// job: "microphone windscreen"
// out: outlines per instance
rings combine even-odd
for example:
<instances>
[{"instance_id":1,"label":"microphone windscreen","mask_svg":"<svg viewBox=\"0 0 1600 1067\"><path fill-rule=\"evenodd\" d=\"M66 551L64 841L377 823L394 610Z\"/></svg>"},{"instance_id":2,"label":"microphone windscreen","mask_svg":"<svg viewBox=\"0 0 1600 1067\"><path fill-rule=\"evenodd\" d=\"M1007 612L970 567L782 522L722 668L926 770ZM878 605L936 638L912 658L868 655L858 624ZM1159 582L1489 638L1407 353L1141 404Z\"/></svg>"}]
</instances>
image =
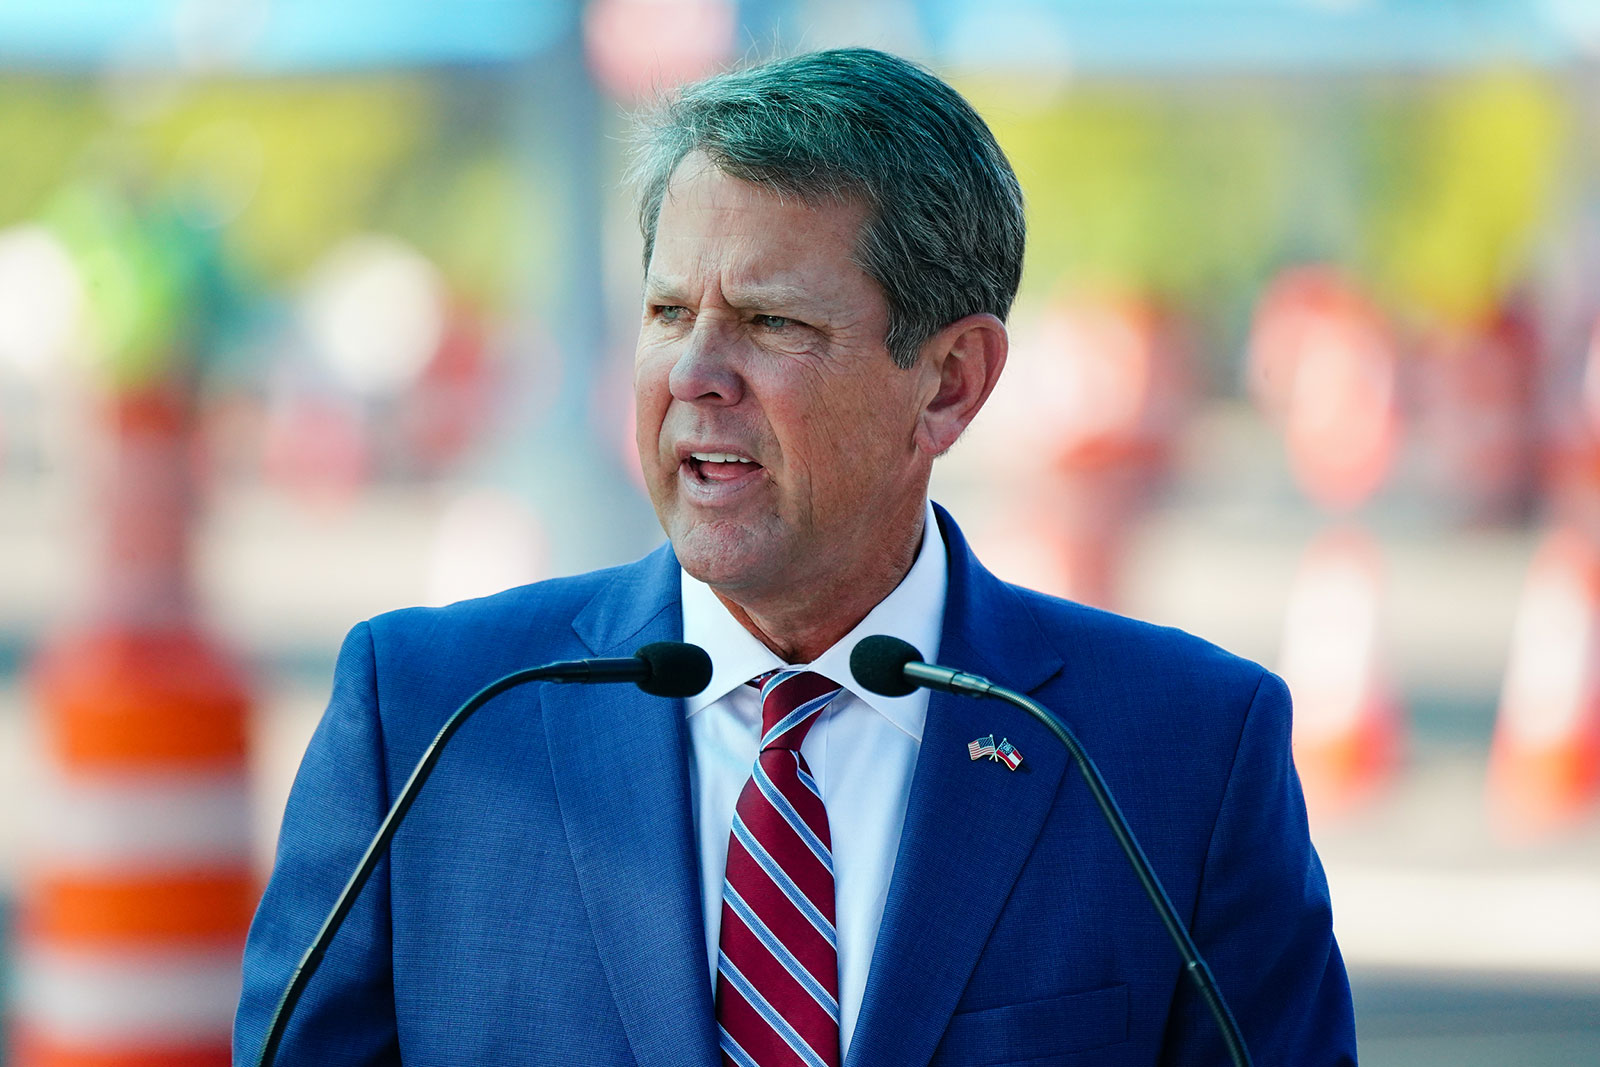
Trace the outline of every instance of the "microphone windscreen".
<instances>
[{"instance_id":1,"label":"microphone windscreen","mask_svg":"<svg viewBox=\"0 0 1600 1067\"><path fill-rule=\"evenodd\" d=\"M664 697L688 697L699 693L706 688L712 678L712 663L707 653L697 645L681 642L657 642L642 647L635 654L637 658L643 660L650 670L647 677L636 682L645 693Z\"/></svg>"},{"instance_id":2,"label":"microphone windscreen","mask_svg":"<svg viewBox=\"0 0 1600 1067\"><path fill-rule=\"evenodd\" d=\"M913 645L900 639L884 635L874 635L863 639L853 648L850 659L850 667L855 680L866 689L884 696L896 697L908 695L916 690L917 685L907 680L904 668L908 663L921 661L921 655Z\"/></svg>"}]
</instances>

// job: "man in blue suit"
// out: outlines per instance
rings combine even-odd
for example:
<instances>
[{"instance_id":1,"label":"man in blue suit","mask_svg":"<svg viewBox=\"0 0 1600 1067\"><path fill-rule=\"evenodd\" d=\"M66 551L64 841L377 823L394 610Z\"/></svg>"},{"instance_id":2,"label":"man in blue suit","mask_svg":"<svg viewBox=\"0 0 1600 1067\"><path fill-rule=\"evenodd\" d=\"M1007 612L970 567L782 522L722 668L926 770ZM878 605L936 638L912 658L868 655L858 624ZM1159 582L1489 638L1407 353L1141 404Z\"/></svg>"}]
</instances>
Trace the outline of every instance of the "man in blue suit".
<instances>
[{"instance_id":1,"label":"man in blue suit","mask_svg":"<svg viewBox=\"0 0 1600 1067\"><path fill-rule=\"evenodd\" d=\"M1003 584L977 563L951 516L926 502L930 468L982 408L1007 359L1005 319L1020 276L1024 227L1017 180L986 127L960 96L930 73L880 52L841 49L725 74L683 91L645 127L638 170L647 267L636 371L639 455L669 544L639 562L438 609L394 612L355 627L341 652L331 703L308 749L285 815L275 870L249 937L235 1057L252 1063L280 991L401 784L446 716L487 681L533 663L630 653L648 641L686 639L708 648L716 668L706 694L678 703L621 687L527 686L499 697L456 736L302 1000L278 1057L281 1064L1048 1064L1183 1065L1227 1062L1215 1025L1181 974L1178 956L1063 750L1038 724L1010 706L933 693L886 699L856 687L845 663L859 638L882 631L911 640L927 656L1028 693L1066 718L1095 757L1263 1064L1354 1064L1350 996L1289 750L1289 696L1278 678L1196 639ZM969 755L970 741L992 737L1023 755L1019 768ZM772 711L796 676L826 694Z\"/></svg>"}]
</instances>

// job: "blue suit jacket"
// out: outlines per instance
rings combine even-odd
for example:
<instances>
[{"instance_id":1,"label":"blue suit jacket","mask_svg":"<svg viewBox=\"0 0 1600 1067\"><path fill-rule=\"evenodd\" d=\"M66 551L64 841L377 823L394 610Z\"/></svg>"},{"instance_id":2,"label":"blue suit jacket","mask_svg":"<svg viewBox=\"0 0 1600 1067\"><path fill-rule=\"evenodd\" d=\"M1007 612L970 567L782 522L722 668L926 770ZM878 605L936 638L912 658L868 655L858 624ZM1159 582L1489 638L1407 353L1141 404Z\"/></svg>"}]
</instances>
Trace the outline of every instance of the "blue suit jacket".
<instances>
[{"instance_id":1,"label":"blue suit jacket","mask_svg":"<svg viewBox=\"0 0 1600 1067\"><path fill-rule=\"evenodd\" d=\"M711 1065L719 1062L696 867L683 706L625 687L533 685L491 701L453 740L302 1000L277 1061L281 1064L564 1064ZM1226 1064L1212 1020L1180 974L1178 956L1060 744L1009 705L932 693L902 837L848 1064ZM1231 1003L1258 1065L1354 1063L1350 990L1331 931L1329 901L1289 754L1289 697L1277 677L1181 632L1153 627L1004 584L980 566L942 509L951 567L941 660L1030 694L1067 720L1095 758ZM483 684L515 669L561 658L627 655L644 643L681 637L678 564L666 546L640 562L438 609L400 610L355 627L341 651L331 703L310 744L287 807L274 872L249 935L234 1042L238 1062L253 1063L276 999L396 792L447 715ZM1022 772L967 757L967 741L990 733L1010 739L1026 757Z\"/></svg>"}]
</instances>

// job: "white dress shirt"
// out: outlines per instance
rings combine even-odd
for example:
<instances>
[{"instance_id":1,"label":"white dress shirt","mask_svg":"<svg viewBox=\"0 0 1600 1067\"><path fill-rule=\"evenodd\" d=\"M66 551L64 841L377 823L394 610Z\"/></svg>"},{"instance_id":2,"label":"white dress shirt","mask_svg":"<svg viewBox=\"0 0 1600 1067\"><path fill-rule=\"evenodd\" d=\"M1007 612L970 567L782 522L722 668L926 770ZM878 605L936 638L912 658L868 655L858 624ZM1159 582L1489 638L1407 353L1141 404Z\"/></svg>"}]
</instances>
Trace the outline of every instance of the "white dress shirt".
<instances>
[{"instance_id":1,"label":"white dress shirt","mask_svg":"<svg viewBox=\"0 0 1600 1067\"><path fill-rule=\"evenodd\" d=\"M800 749L818 785L828 813L835 878L841 1055L847 1052L862 999L900 837L927 710L927 689L897 699L870 693L856 684L847 664L855 643L867 636L884 633L911 642L930 663L937 659L947 588L947 553L930 503L926 506L922 544L908 576L849 633L806 667L845 687L816 720ZM760 693L744 683L784 663L730 614L707 585L682 573L683 640L704 647L713 661L712 681L702 693L686 700L691 751L690 770L711 981L716 982L721 906L729 836L737 800L752 772L758 753L761 719Z\"/></svg>"}]
</instances>

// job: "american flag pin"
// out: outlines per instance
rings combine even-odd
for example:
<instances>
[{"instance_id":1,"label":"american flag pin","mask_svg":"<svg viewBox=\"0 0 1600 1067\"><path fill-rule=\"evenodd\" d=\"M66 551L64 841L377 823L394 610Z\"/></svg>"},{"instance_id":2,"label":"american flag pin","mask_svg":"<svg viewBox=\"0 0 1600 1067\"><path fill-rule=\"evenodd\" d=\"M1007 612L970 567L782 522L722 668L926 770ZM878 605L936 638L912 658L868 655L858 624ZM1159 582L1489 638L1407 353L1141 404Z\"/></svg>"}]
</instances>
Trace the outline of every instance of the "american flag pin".
<instances>
[{"instance_id":1,"label":"american flag pin","mask_svg":"<svg viewBox=\"0 0 1600 1067\"><path fill-rule=\"evenodd\" d=\"M1023 758L1019 750L1006 739L1002 739L999 745L995 747L995 758L1006 764L1009 770L1016 771L1023 762Z\"/></svg>"},{"instance_id":2,"label":"american flag pin","mask_svg":"<svg viewBox=\"0 0 1600 1067\"><path fill-rule=\"evenodd\" d=\"M981 737L969 742L968 750L970 759L974 761L987 756L992 760L997 758L997 750L994 738L992 734L985 737Z\"/></svg>"}]
</instances>

